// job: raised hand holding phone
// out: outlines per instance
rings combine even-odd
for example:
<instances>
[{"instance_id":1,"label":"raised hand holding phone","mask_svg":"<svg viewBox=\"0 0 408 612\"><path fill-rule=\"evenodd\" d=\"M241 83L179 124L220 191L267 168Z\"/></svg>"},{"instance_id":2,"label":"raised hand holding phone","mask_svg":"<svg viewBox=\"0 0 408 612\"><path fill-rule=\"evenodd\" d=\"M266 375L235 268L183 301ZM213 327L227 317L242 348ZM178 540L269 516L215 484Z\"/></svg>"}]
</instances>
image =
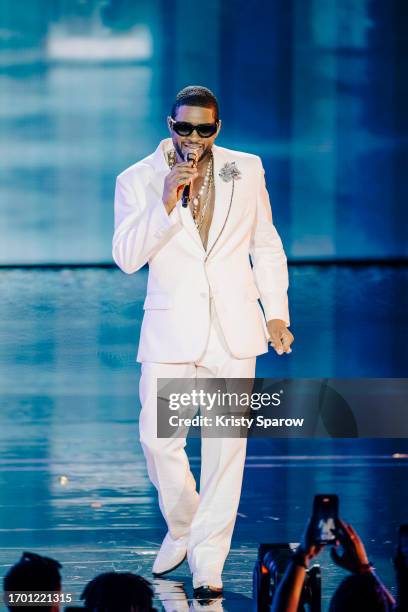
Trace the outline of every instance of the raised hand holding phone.
<instances>
[{"instance_id":1,"label":"raised hand holding phone","mask_svg":"<svg viewBox=\"0 0 408 612\"><path fill-rule=\"evenodd\" d=\"M313 511L311 520L312 524L314 542L317 544L329 544L333 545L336 543L338 519L339 519L339 500L337 495L333 494L323 494L314 496Z\"/></svg>"}]
</instances>

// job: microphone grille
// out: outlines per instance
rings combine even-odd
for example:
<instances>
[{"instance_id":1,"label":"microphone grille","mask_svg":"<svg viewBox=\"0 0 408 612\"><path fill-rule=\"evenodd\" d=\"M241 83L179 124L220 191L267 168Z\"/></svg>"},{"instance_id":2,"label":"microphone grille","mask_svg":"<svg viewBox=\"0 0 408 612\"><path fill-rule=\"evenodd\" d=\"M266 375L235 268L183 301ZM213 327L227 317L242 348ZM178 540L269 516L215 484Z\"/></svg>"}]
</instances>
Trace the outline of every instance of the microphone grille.
<instances>
[{"instance_id":1,"label":"microphone grille","mask_svg":"<svg viewBox=\"0 0 408 612\"><path fill-rule=\"evenodd\" d=\"M189 151L187 154L187 161L192 161L197 162L198 160L198 151Z\"/></svg>"}]
</instances>

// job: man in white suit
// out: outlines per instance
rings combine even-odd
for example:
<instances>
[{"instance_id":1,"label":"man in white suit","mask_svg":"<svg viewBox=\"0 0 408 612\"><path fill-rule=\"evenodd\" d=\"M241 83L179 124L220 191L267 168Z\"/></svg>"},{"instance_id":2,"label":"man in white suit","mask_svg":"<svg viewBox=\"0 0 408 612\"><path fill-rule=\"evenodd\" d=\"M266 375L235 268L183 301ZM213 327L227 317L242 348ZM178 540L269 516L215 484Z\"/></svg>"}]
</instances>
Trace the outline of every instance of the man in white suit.
<instances>
[{"instance_id":1,"label":"man in white suit","mask_svg":"<svg viewBox=\"0 0 408 612\"><path fill-rule=\"evenodd\" d=\"M213 144L221 128L216 97L205 87L190 86L177 94L168 122L171 138L161 141L155 152L124 171L117 178L115 198L115 230L113 240L113 259L124 272L132 274L148 262L149 274L137 360L141 362L140 397L142 407L139 423L140 439L146 459L149 477L158 490L159 504L168 529L153 566L153 575L164 575L179 566L187 556L196 596L211 597L222 591L222 571L229 549L240 497L246 449L246 438L202 438L200 489L198 494L185 449L185 438L157 438L157 379L206 377L229 378L251 378L255 376L256 356L268 352L268 340L279 355L290 353L293 336L289 330L287 261L280 238L274 225L261 160L257 156L227 149ZM181 198L185 185L190 185L189 199Z\"/></svg>"}]
</instances>

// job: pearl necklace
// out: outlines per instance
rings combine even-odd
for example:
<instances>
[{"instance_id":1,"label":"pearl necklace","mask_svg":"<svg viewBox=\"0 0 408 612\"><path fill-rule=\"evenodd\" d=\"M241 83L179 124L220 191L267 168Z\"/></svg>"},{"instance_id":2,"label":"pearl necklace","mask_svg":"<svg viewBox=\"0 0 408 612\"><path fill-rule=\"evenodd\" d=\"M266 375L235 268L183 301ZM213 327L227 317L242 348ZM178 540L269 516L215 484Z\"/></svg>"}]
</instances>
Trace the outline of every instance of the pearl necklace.
<instances>
[{"instance_id":1,"label":"pearl necklace","mask_svg":"<svg viewBox=\"0 0 408 612\"><path fill-rule=\"evenodd\" d=\"M211 154L211 156L207 166L206 173L204 178L203 183L199 190L197 194L192 200L192 214L197 228L199 229L203 221L205 214L211 195L211 191L213 180L213 159ZM201 203L203 199L204 193L207 188L207 192L204 204L201 207Z\"/></svg>"}]
</instances>

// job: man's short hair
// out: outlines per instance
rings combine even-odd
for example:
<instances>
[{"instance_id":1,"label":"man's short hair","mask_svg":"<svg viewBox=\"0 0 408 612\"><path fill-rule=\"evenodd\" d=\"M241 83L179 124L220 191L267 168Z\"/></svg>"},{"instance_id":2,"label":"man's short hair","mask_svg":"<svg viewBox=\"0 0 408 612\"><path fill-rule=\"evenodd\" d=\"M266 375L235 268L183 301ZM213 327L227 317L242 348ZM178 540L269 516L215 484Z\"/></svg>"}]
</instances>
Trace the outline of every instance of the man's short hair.
<instances>
[{"instance_id":1,"label":"man's short hair","mask_svg":"<svg viewBox=\"0 0 408 612\"><path fill-rule=\"evenodd\" d=\"M87 584L81 595L81 600L85 600L85 607L95 612L111 612L136 610L142 612L148 612L153 611L152 602L154 593L149 582L142 577L129 572L106 572L97 576Z\"/></svg>"},{"instance_id":2,"label":"man's short hair","mask_svg":"<svg viewBox=\"0 0 408 612\"><path fill-rule=\"evenodd\" d=\"M4 592L13 592L28 591L55 592L61 590L61 575L59 570L62 566L59 562L51 558L28 552L24 552L20 560L13 566L10 569L4 577L3 588ZM36 607L36 610L46 611L51 610L53 606L46 606ZM12 606L9 610L27 610L27 607L20 607Z\"/></svg>"},{"instance_id":3,"label":"man's short hair","mask_svg":"<svg viewBox=\"0 0 408 612\"><path fill-rule=\"evenodd\" d=\"M173 104L171 112L171 116L174 120L176 117L177 109L181 106L185 105L190 106L195 106L212 109L214 113L215 119L217 122L219 119L219 108L217 99L211 90L202 86L187 86L178 93Z\"/></svg>"}]
</instances>

